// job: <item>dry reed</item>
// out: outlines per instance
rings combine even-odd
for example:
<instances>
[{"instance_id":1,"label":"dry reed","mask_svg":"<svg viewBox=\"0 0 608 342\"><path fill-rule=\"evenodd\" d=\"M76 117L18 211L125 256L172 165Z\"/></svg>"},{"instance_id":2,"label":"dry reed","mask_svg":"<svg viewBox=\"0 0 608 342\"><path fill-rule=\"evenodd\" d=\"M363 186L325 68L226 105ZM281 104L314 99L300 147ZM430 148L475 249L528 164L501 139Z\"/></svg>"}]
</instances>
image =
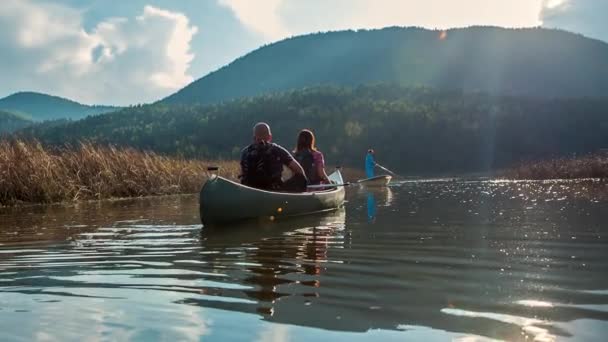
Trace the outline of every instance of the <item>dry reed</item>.
<instances>
[{"instance_id":1,"label":"dry reed","mask_svg":"<svg viewBox=\"0 0 608 342\"><path fill-rule=\"evenodd\" d=\"M504 177L512 179L525 179L536 180L559 179L605 178L608 178L608 155L592 155L576 158L563 158L522 164L505 172Z\"/></svg>"},{"instance_id":2,"label":"dry reed","mask_svg":"<svg viewBox=\"0 0 608 342\"><path fill-rule=\"evenodd\" d=\"M207 166L214 165L220 166L222 175L234 179L239 172L238 163L230 161L211 161L189 160L167 157L150 152L144 152L129 148L123 149L99 146L88 143L82 143L78 146L53 149L44 147L40 143L6 139L0 141L0 205L11 205L22 202L31 203L43 203L124 197L136 197L197 192L210 174L207 170Z\"/></svg>"}]
</instances>

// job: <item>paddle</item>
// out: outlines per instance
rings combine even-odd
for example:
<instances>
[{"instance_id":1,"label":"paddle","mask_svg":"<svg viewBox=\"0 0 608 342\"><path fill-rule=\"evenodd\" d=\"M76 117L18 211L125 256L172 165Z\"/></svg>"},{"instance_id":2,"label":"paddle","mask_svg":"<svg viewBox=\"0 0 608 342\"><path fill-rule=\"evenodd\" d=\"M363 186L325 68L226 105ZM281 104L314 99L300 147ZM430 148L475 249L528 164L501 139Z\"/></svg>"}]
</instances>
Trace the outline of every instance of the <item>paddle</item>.
<instances>
[{"instance_id":1,"label":"paddle","mask_svg":"<svg viewBox=\"0 0 608 342\"><path fill-rule=\"evenodd\" d=\"M397 177L404 178L399 175L395 173L381 165L377 163L375 165L388 172L393 175Z\"/></svg>"},{"instance_id":2,"label":"paddle","mask_svg":"<svg viewBox=\"0 0 608 342\"><path fill-rule=\"evenodd\" d=\"M342 183L340 184L326 184L312 185L308 185L307 188L309 189L322 188L333 187L348 186L354 184L352 183Z\"/></svg>"}]
</instances>

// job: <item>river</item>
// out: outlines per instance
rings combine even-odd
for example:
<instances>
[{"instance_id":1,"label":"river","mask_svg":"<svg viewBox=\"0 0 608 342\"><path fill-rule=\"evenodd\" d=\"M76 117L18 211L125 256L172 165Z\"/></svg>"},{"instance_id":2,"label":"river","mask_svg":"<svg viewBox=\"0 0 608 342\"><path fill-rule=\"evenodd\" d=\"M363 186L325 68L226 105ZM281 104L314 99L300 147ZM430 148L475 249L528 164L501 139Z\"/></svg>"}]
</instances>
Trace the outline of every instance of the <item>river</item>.
<instances>
[{"instance_id":1,"label":"river","mask_svg":"<svg viewBox=\"0 0 608 342\"><path fill-rule=\"evenodd\" d=\"M336 212L299 218L241 224L221 229L207 229L200 224L197 195L42 206L26 206L0 209L0 341L58 340L63 341L101 340L346 341L458 340L463 341L507 340L512 341L603 341L608 335L608 202L576 182L517 182L436 180L397 183L386 189L371 190L348 188L346 207Z\"/></svg>"}]
</instances>

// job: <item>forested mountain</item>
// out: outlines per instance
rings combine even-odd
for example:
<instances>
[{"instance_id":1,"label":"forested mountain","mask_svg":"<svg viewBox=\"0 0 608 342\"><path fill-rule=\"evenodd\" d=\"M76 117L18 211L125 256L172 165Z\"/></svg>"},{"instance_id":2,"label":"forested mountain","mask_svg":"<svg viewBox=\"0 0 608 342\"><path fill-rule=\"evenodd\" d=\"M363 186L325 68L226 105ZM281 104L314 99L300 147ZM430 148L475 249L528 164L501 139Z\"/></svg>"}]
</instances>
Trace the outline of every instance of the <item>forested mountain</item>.
<instances>
[{"instance_id":1,"label":"forested mountain","mask_svg":"<svg viewBox=\"0 0 608 342\"><path fill-rule=\"evenodd\" d=\"M608 88L608 44L564 31L537 28L521 29L507 29L492 27L476 27L439 31L416 28L394 28L375 30L344 31L312 34L292 38L262 47L236 60L230 64L196 81L161 102L168 104L208 104L241 97L326 84L354 86L377 82L390 82L408 86L429 86L434 88L484 92L502 95L517 95L547 97L604 97Z\"/></svg>"},{"instance_id":2,"label":"forested mountain","mask_svg":"<svg viewBox=\"0 0 608 342\"><path fill-rule=\"evenodd\" d=\"M0 110L8 111L20 114L33 120L38 121L61 119L78 119L83 118L89 115L104 113L120 109L116 107L106 106L96 106L84 105L64 98L33 92L20 92L0 99Z\"/></svg>"},{"instance_id":3,"label":"forested mountain","mask_svg":"<svg viewBox=\"0 0 608 342\"><path fill-rule=\"evenodd\" d=\"M9 112L3 111L0 110L0 134L4 133L8 133L24 128L34 123L32 121L20 115Z\"/></svg>"},{"instance_id":4,"label":"forested mountain","mask_svg":"<svg viewBox=\"0 0 608 342\"><path fill-rule=\"evenodd\" d=\"M407 88L396 85L379 84L351 88L328 86L309 88L251 98L245 98L217 105L168 106L161 104L131 107L114 113L89 117L82 120L55 127L45 126L27 128L19 135L38 138L50 144L76 143L82 139L103 143L134 146L167 154L178 154L190 157L237 158L242 147L251 142L251 127L258 121L267 121L272 125L274 141L291 149L301 128L312 128L317 135L318 146L326 155L328 165L340 164L361 166L366 150L371 147L376 148L379 161L402 172L416 174L449 173L464 171L484 171L513 164L521 160L591 152L608 145L608 99L541 99L434 90L426 88Z\"/></svg>"}]
</instances>

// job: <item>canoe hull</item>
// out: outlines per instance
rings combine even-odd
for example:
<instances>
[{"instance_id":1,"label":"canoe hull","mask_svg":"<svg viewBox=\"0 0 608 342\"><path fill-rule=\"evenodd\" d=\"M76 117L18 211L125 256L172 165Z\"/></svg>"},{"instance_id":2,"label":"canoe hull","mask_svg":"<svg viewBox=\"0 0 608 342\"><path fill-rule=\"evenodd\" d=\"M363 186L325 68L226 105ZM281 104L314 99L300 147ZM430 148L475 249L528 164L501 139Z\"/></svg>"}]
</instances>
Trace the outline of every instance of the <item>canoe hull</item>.
<instances>
[{"instance_id":1,"label":"canoe hull","mask_svg":"<svg viewBox=\"0 0 608 342\"><path fill-rule=\"evenodd\" d=\"M303 193L280 193L260 190L245 186L217 176L212 176L203 186L200 193L200 210L201 220L204 225L219 225L251 219L263 218L277 219L283 217L295 216L331 210L338 208L344 204L345 191L343 187L339 187L333 190ZM341 176L339 172L332 174L334 181L341 180Z\"/></svg>"},{"instance_id":2,"label":"canoe hull","mask_svg":"<svg viewBox=\"0 0 608 342\"><path fill-rule=\"evenodd\" d=\"M392 178L392 176L388 175L380 175L382 176L377 176L361 180L358 181L359 185L366 187L383 187L387 186L390 182Z\"/></svg>"}]
</instances>

